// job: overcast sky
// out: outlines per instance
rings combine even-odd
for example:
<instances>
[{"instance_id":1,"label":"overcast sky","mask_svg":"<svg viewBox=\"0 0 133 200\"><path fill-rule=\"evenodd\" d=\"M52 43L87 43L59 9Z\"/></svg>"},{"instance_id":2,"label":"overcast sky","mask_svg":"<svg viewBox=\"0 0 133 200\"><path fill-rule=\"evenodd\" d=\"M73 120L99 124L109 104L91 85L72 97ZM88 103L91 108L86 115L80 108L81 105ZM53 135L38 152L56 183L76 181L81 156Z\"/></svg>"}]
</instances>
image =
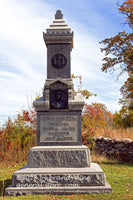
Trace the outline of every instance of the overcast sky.
<instances>
[{"instance_id":1,"label":"overcast sky","mask_svg":"<svg viewBox=\"0 0 133 200\"><path fill-rule=\"evenodd\" d=\"M72 58L71 71L76 75L82 75L83 83L83 89L87 89L93 93L97 93L97 97L92 97L89 99L89 103L94 102L103 103L110 111L114 112L120 108L118 103L120 96L119 88L120 88L125 80L126 76L125 74L116 82L116 74L108 74L101 71L102 59L105 55L100 52L100 46L99 41L109 37L113 36L126 27L123 24L124 20L122 14L118 11L117 0L69 0L65 1L59 0L0 0L0 123L9 117L13 117L23 109L27 109L28 105L32 106L32 102L37 95L42 95L42 90L46 77L46 47L41 33L53 22L56 10L61 9L63 13L65 21L74 32L74 48L72 52Z\"/></svg>"}]
</instances>

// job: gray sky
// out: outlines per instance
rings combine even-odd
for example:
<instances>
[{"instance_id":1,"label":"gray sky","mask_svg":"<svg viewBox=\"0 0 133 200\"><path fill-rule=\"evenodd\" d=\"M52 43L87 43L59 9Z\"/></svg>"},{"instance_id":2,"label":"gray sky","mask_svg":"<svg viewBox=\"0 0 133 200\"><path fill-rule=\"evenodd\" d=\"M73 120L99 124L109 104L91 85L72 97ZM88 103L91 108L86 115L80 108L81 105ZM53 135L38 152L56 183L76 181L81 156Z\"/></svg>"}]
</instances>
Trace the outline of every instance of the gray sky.
<instances>
[{"instance_id":1,"label":"gray sky","mask_svg":"<svg viewBox=\"0 0 133 200\"><path fill-rule=\"evenodd\" d=\"M124 20L122 14L118 11L117 0L100 0L96 1L92 0L69 0L65 1L59 0L0 0L0 78L0 122L1 122L9 117L13 117L23 109L27 109L29 100L30 107L32 106L32 102L37 95L42 95L42 90L46 77L46 47L41 33L51 24L54 19L54 16L57 9L61 9L64 15L65 21L74 32L74 48L72 52L72 58L71 71L76 75L82 75L83 84L83 89L87 89L93 93L97 93L97 97L92 97L89 99L89 103L93 102L104 103L108 109L113 112L120 109L118 102L120 95L119 89L126 79L126 73L116 82L116 74L106 74L101 71L102 59L105 55L100 52L100 47L102 47L98 42L106 38L113 36L126 28L123 24ZM76 80L75 89L78 84Z\"/></svg>"}]
</instances>

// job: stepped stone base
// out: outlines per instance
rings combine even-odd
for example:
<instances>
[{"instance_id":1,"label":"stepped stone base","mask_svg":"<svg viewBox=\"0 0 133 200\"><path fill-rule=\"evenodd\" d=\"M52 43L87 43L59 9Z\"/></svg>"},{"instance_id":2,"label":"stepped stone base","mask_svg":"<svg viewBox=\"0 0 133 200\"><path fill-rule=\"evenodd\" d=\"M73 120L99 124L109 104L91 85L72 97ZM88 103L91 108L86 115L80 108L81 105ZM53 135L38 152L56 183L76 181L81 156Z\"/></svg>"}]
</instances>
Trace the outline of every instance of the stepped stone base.
<instances>
[{"instance_id":1,"label":"stepped stone base","mask_svg":"<svg viewBox=\"0 0 133 200\"><path fill-rule=\"evenodd\" d=\"M82 145L83 146L37 146L30 149L28 157L28 167L32 168L59 167L89 167L90 165L90 152L88 148L86 146Z\"/></svg>"},{"instance_id":2,"label":"stepped stone base","mask_svg":"<svg viewBox=\"0 0 133 200\"><path fill-rule=\"evenodd\" d=\"M15 172L14 173L12 179L12 185L5 189L5 196L14 196L32 194L32 195L43 194L62 194L89 193L87 194L96 193L111 193L112 191L111 187L110 186L106 181L104 173L98 164L92 162L90 167L76 168L30 168L26 166Z\"/></svg>"}]
</instances>

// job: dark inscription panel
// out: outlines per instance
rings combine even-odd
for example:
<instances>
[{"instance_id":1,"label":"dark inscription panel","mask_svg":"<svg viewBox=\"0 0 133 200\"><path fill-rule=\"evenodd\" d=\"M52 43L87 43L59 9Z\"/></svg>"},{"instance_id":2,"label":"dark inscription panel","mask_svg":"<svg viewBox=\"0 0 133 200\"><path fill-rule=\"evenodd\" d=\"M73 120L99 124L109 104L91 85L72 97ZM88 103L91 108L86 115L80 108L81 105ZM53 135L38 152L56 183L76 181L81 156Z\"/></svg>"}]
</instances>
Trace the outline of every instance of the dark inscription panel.
<instances>
[{"instance_id":1,"label":"dark inscription panel","mask_svg":"<svg viewBox=\"0 0 133 200\"><path fill-rule=\"evenodd\" d=\"M51 115L47 116L40 116L40 142L75 142L77 141L78 123L78 116L74 115L70 116L72 115Z\"/></svg>"}]
</instances>

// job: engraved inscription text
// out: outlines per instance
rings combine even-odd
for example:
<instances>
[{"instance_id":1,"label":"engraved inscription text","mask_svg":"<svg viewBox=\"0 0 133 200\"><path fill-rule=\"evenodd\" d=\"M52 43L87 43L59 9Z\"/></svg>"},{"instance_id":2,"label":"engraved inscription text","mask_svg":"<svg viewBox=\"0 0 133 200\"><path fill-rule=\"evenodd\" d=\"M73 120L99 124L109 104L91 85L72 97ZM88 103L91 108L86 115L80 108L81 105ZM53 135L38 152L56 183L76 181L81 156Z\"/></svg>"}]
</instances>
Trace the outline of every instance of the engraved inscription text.
<instances>
[{"instance_id":1,"label":"engraved inscription text","mask_svg":"<svg viewBox=\"0 0 133 200\"><path fill-rule=\"evenodd\" d=\"M40 116L40 142L75 142L77 141L78 123L78 116L74 115L54 115L50 115L48 116Z\"/></svg>"}]
</instances>

